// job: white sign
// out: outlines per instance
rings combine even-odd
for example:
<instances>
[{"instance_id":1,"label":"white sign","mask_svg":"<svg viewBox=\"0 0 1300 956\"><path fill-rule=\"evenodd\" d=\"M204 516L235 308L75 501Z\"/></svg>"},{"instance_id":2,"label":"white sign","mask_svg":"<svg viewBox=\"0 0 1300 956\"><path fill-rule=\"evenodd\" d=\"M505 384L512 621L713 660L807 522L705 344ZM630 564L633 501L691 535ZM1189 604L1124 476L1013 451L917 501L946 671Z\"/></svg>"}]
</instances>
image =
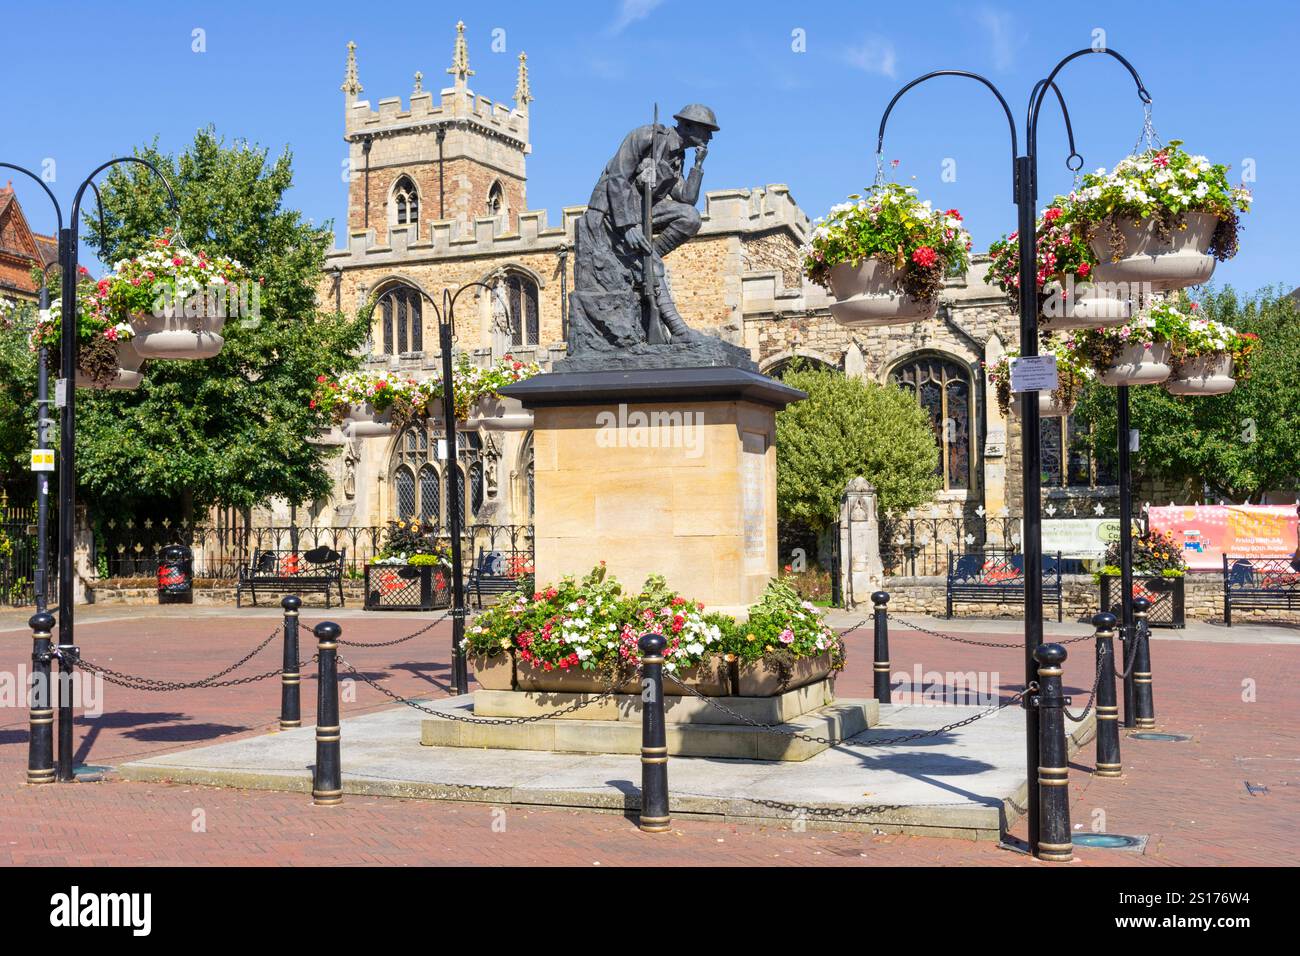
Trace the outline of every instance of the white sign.
<instances>
[{"instance_id":1,"label":"white sign","mask_svg":"<svg viewBox=\"0 0 1300 956\"><path fill-rule=\"evenodd\" d=\"M56 408L62 408L66 406L67 402L67 378L56 378L55 399Z\"/></svg>"},{"instance_id":2,"label":"white sign","mask_svg":"<svg viewBox=\"0 0 1300 956\"><path fill-rule=\"evenodd\" d=\"M31 449L31 461L30 470L34 472L53 472L55 469L55 453L53 449L38 449Z\"/></svg>"},{"instance_id":3,"label":"white sign","mask_svg":"<svg viewBox=\"0 0 1300 956\"><path fill-rule=\"evenodd\" d=\"M1010 364L1011 380L1011 392L1016 393L1035 391L1054 391L1058 386L1058 376L1055 356L1049 354L1012 359Z\"/></svg>"},{"instance_id":4,"label":"white sign","mask_svg":"<svg viewBox=\"0 0 1300 956\"><path fill-rule=\"evenodd\" d=\"M1059 551L1063 558L1086 558L1097 559L1104 558L1108 544L1118 539L1120 526L1119 518L1060 518L1056 519L1044 519L1041 524L1041 547L1044 555L1054 555Z\"/></svg>"}]
</instances>

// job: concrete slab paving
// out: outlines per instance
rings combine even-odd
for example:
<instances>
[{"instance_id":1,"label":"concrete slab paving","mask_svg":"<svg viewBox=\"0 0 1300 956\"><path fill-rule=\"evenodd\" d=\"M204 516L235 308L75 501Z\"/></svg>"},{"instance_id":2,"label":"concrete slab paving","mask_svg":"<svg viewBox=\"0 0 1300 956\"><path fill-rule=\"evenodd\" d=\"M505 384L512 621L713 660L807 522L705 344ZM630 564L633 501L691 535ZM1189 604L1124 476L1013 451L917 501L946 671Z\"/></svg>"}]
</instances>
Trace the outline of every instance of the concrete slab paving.
<instances>
[{"instance_id":1,"label":"concrete slab paving","mask_svg":"<svg viewBox=\"0 0 1300 956\"><path fill-rule=\"evenodd\" d=\"M1018 707L1013 707L933 738L876 748L843 744L798 763L674 757L669 766L671 813L806 827L913 833L995 841L1023 811L1026 788L1024 764L1024 714ZM640 808L640 766L638 756L421 746L422 712L397 706L342 721L343 789L348 794L580 808L632 814ZM315 753L314 727L307 727L141 759L116 768L127 779L309 792ZM882 705L879 725L857 735L853 744L935 729L980 712L979 707ZM1069 724L1072 751L1092 737L1092 718L1083 725Z\"/></svg>"}]
</instances>

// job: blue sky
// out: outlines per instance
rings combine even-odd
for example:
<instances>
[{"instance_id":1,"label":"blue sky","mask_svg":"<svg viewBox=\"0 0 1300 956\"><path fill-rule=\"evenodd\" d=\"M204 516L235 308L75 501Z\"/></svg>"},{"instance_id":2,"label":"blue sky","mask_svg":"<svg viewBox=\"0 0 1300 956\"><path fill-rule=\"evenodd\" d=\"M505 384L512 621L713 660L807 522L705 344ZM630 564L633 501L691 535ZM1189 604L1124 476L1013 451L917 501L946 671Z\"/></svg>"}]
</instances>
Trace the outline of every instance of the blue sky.
<instances>
[{"instance_id":1,"label":"blue sky","mask_svg":"<svg viewBox=\"0 0 1300 956\"><path fill-rule=\"evenodd\" d=\"M457 18L466 19L474 92L504 101L513 93L517 54L528 52L533 94L528 206L552 211L587 200L592 182L627 128L645 121L655 100L668 115L692 100L713 106L722 127L705 165L705 190L783 182L812 217L872 181L876 130L883 107L901 84L932 69L961 68L984 73L1002 89L1021 123L1029 89L1062 55L1093 43L1096 31L1137 66L1153 96L1156 132L1232 167L1232 179L1253 165L1256 206L1246 219L1239 257L1220 266L1215 279L1247 290L1274 283L1300 285L1292 227L1300 210L1295 186L1287 186L1297 145L1291 87L1300 9L1291 3L1126 2L1053 5L1026 2L808 3L711 0L586 0L582 2L280 3L6 3L0 159L36 168L55 160L55 191L66 204L76 183L98 162L157 136L168 150L186 146L197 127L213 123L221 134L295 152L296 183L289 200L317 222L345 218L341 83L346 41L356 40L364 99L411 94L413 72L423 70L427 90L445 85ZM930 199L962 210L980 248L1014 227L1007 125L993 97L971 81L943 78L907 94L890 121L885 156ZM1073 62L1060 79L1087 169L1112 164L1133 148L1143 117L1128 74L1107 56ZM1053 107L1040 128L1041 203L1070 185L1063 127ZM52 214L34 186L14 182L36 229L52 230ZM206 52L193 52L195 29L204 31ZM491 51L496 29L503 30L504 52ZM956 180L942 179L945 160Z\"/></svg>"}]
</instances>

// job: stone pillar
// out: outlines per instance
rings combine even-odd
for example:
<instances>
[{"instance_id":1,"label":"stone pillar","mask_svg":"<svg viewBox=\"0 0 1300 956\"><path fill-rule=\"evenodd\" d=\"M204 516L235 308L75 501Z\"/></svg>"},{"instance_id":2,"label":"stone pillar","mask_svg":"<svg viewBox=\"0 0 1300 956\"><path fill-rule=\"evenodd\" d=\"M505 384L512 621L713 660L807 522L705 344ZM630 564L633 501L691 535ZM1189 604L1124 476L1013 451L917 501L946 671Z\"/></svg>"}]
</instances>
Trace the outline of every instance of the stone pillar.
<instances>
[{"instance_id":1,"label":"stone pillar","mask_svg":"<svg viewBox=\"0 0 1300 956\"><path fill-rule=\"evenodd\" d=\"M997 514L1008 506L1007 493L1007 474L1008 416L1003 414L997 402L996 389L986 374L984 392L984 409L986 426L984 447L983 504L988 514ZM994 333L986 343L984 360L989 369L1003 357L1005 350L1000 338Z\"/></svg>"},{"instance_id":2,"label":"stone pillar","mask_svg":"<svg viewBox=\"0 0 1300 956\"><path fill-rule=\"evenodd\" d=\"M93 545L93 534L85 505L77 505L75 511L73 547L73 604L91 604L91 588L95 574L95 569L92 557Z\"/></svg>"},{"instance_id":3,"label":"stone pillar","mask_svg":"<svg viewBox=\"0 0 1300 956\"><path fill-rule=\"evenodd\" d=\"M879 542L880 529L877 511L877 495L873 485L862 476L850 480L842 499L840 517L840 561L841 589L846 607L851 608L870 604L870 594L882 587L884 577Z\"/></svg>"}]
</instances>

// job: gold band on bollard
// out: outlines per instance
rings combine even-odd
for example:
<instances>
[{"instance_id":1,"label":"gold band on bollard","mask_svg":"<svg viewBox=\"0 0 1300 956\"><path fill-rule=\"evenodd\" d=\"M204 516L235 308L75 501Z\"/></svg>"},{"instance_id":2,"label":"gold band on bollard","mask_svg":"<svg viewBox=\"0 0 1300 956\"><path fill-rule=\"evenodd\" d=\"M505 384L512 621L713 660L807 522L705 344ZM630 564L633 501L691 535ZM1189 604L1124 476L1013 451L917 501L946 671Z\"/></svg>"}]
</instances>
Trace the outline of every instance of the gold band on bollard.
<instances>
[{"instance_id":1,"label":"gold band on bollard","mask_svg":"<svg viewBox=\"0 0 1300 956\"><path fill-rule=\"evenodd\" d=\"M889 661L882 662L876 662L873 669L877 672L888 672L891 665Z\"/></svg>"},{"instance_id":2,"label":"gold band on bollard","mask_svg":"<svg viewBox=\"0 0 1300 956\"><path fill-rule=\"evenodd\" d=\"M664 664L664 657L660 656L647 656L642 657L642 664Z\"/></svg>"},{"instance_id":3,"label":"gold band on bollard","mask_svg":"<svg viewBox=\"0 0 1300 956\"><path fill-rule=\"evenodd\" d=\"M301 727L301 720L281 720L279 723L280 729L284 730L297 728Z\"/></svg>"},{"instance_id":4,"label":"gold band on bollard","mask_svg":"<svg viewBox=\"0 0 1300 956\"><path fill-rule=\"evenodd\" d=\"M1041 677L1052 677L1061 676L1063 672L1061 667L1044 667L1039 664L1038 675Z\"/></svg>"},{"instance_id":5,"label":"gold band on bollard","mask_svg":"<svg viewBox=\"0 0 1300 956\"><path fill-rule=\"evenodd\" d=\"M1039 858L1045 861L1054 862L1070 862L1073 858L1072 852L1073 848L1072 844L1053 844L1040 842L1037 846Z\"/></svg>"},{"instance_id":6,"label":"gold band on bollard","mask_svg":"<svg viewBox=\"0 0 1300 956\"><path fill-rule=\"evenodd\" d=\"M671 817L641 817L638 822L638 826L641 831L654 833L666 832L671 829Z\"/></svg>"}]
</instances>

